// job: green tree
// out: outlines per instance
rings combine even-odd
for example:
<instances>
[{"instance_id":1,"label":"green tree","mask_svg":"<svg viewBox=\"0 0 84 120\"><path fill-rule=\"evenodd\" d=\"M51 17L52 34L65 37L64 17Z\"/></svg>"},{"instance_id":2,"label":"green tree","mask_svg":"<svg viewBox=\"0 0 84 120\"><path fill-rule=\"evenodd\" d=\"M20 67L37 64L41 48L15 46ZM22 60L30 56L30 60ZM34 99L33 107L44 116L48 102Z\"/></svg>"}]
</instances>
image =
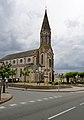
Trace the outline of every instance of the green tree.
<instances>
[{"instance_id":1,"label":"green tree","mask_svg":"<svg viewBox=\"0 0 84 120\"><path fill-rule=\"evenodd\" d=\"M15 74L16 76L16 69L11 69L9 73L12 79L12 83L13 82L13 78Z\"/></svg>"},{"instance_id":2,"label":"green tree","mask_svg":"<svg viewBox=\"0 0 84 120\"><path fill-rule=\"evenodd\" d=\"M78 74L78 72L71 72L74 79Z\"/></svg>"},{"instance_id":3,"label":"green tree","mask_svg":"<svg viewBox=\"0 0 84 120\"><path fill-rule=\"evenodd\" d=\"M84 76L84 72L68 72L70 73L66 73L65 76L67 78L67 82L69 82L69 78L72 78L74 80L72 81L76 83L78 79L79 75L82 79Z\"/></svg>"},{"instance_id":4,"label":"green tree","mask_svg":"<svg viewBox=\"0 0 84 120\"><path fill-rule=\"evenodd\" d=\"M25 69L21 71L21 73L24 77L24 84L26 81L26 76L29 76L30 71L26 68L23 68Z\"/></svg>"},{"instance_id":5,"label":"green tree","mask_svg":"<svg viewBox=\"0 0 84 120\"><path fill-rule=\"evenodd\" d=\"M4 62L0 68L0 76L2 77L3 83L3 93L5 93L5 78L8 78L9 77L10 65L5 65Z\"/></svg>"},{"instance_id":6,"label":"green tree","mask_svg":"<svg viewBox=\"0 0 84 120\"><path fill-rule=\"evenodd\" d=\"M81 79L82 77L82 82L84 77L84 72L80 72L79 71L78 76L80 76Z\"/></svg>"},{"instance_id":7,"label":"green tree","mask_svg":"<svg viewBox=\"0 0 84 120\"><path fill-rule=\"evenodd\" d=\"M70 73L66 73L65 76L67 80L67 83L69 83L69 80L72 76L73 78L73 76L72 72L68 72Z\"/></svg>"}]
</instances>

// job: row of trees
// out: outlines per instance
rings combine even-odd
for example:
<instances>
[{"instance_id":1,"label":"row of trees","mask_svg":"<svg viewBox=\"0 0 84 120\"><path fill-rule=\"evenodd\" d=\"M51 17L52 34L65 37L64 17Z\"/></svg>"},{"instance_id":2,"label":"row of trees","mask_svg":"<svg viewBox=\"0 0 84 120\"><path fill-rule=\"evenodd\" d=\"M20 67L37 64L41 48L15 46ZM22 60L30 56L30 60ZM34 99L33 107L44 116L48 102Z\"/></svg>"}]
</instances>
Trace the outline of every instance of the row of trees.
<instances>
[{"instance_id":1,"label":"row of trees","mask_svg":"<svg viewBox=\"0 0 84 120\"><path fill-rule=\"evenodd\" d=\"M67 83L72 82L73 83L77 83L79 81L80 82L84 82L84 72L68 72L70 73L66 73L65 75L67 82Z\"/></svg>"},{"instance_id":2,"label":"row of trees","mask_svg":"<svg viewBox=\"0 0 84 120\"><path fill-rule=\"evenodd\" d=\"M26 68L23 69L25 70L22 70L20 74L24 76L24 84L26 81L26 76L29 76L30 71Z\"/></svg>"}]
</instances>

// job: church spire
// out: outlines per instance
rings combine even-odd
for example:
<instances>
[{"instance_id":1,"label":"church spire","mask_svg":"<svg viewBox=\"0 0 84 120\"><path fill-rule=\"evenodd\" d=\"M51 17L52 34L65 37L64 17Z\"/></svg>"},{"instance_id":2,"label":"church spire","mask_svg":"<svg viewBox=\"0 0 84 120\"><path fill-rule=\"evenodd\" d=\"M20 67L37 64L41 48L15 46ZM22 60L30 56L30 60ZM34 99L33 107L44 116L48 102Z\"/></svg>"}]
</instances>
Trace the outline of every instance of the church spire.
<instances>
[{"instance_id":1,"label":"church spire","mask_svg":"<svg viewBox=\"0 0 84 120\"><path fill-rule=\"evenodd\" d=\"M45 13L42 25L41 32L44 31L50 31L50 27L47 15L47 9L45 7Z\"/></svg>"},{"instance_id":2,"label":"church spire","mask_svg":"<svg viewBox=\"0 0 84 120\"><path fill-rule=\"evenodd\" d=\"M40 46L44 46L42 47L46 46L51 47L51 31L48 19L47 14L47 9L45 9L45 12L43 21L40 34Z\"/></svg>"}]
</instances>

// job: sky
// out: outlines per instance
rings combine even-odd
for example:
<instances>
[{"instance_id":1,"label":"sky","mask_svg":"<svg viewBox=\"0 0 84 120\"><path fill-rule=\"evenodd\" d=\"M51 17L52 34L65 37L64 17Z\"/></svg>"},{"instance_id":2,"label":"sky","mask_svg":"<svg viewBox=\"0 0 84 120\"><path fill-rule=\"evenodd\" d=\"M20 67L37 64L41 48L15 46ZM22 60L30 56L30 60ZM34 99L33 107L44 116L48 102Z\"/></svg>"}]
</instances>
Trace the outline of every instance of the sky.
<instances>
[{"instance_id":1,"label":"sky","mask_svg":"<svg viewBox=\"0 0 84 120\"><path fill-rule=\"evenodd\" d=\"M9 54L35 49L39 48L40 44L40 32L44 15L45 11L45 7L47 7L47 11L49 22L51 28L52 42L52 46L54 53L54 64L55 70L56 72L75 71L84 71L84 0L0 0L0 58L1 58Z\"/></svg>"}]
</instances>

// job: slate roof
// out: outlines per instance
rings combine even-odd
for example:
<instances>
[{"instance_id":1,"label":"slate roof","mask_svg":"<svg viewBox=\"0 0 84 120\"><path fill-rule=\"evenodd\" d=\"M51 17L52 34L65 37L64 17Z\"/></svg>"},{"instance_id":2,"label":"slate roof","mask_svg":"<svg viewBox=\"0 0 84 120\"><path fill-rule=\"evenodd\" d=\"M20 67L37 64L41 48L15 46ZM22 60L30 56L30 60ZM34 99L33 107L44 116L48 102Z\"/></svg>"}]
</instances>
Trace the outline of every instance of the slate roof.
<instances>
[{"instance_id":1,"label":"slate roof","mask_svg":"<svg viewBox=\"0 0 84 120\"><path fill-rule=\"evenodd\" d=\"M15 59L20 58L27 57L35 55L35 53L36 53L38 49L33 50L27 51L11 54L10 54L6 56L1 59L0 60L0 61L7 60Z\"/></svg>"},{"instance_id":2,"label":"slate roof","mask_svg":"<svg viewBox=\"0 0 84 120\"><path fill-rule=\"evenodd\" d=\"M47 10L45 10L45 13L42 25L41 32L46 30L51 31L51 30L48 19L47 14Z\"/></svg>"}]
</instances>

